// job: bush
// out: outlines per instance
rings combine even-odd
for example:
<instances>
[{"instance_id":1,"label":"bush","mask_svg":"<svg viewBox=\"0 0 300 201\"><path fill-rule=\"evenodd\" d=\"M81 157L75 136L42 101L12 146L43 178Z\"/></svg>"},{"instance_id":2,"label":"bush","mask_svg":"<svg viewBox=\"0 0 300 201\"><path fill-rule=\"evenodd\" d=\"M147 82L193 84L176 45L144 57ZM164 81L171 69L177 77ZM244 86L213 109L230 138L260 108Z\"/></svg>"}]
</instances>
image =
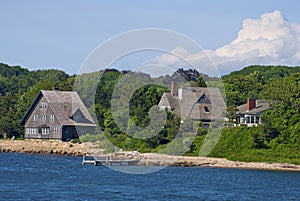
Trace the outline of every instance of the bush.
<instances>
[{"instance_id":1,"label":"bush","mask_svg":"<svg viewBox=\"0 0 300 201\"><path fill-rule=\"evenodd\" d=\"M80 136L79 140L82 142L95 142L105 140L105 137L101 134L86 134L82 136Z\"/></svg>"},{"instance_id":2,"label":"bush","mask_svg":"<svg viewBox=\"0 0 300 201\"><path fill-rule=\"evenodd\" d=\"M81 142L79 138L75 138L77 139L72 139L71 142L73 143L77 143L81 144Z\"/></svg>"}]
</instances>

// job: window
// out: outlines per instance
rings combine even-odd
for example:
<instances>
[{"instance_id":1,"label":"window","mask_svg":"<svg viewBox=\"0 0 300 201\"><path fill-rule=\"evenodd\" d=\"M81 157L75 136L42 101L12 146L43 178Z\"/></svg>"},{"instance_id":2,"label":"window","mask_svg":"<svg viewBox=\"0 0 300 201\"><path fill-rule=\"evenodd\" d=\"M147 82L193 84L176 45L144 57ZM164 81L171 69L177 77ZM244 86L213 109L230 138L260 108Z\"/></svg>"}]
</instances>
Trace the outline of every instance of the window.
<instances>
[{"instance_id":1,"label":"window","mask_svg":"<svg viewBox=\"0 0 300 201\"><path fill-rule=\"evenodd\" d=\"M53 122L54 120L54 115L50 115L50 120L49 121Z\"/></svg>"},{"instance_id":2,"label":"window","mask_svg":"<svg viewBox=\"0 0 300 201\"><path fill-rule=\"evenodd\" d=\"M250 117L248 116L246 116L246 123L250 123Z\"/></svg>"},{"instance_id":3,"label":"window","mask_svg":"<svg viewBox=\"0 0 300 201\"><path fill-rule=\"evenodd\" d=\"M47 106L47 102L41 102L41 108L46 108Z\"/></svg>"},{"instance_id":4,"label":"window","mask_svg":"<svg viewBox=\"0 0 300 201\"><path fill-rule=\"evenodd\" d=\"M49 134L49 128L42 128L42 134Z\"/></svg>"},{"instance_id":5,"label":"window","mask_svg":"<svg viewBox=\"0 0 300 201\"><path fill-rule=\"evenodd\" d=\"M33 117L33 121L38 121L38 115L35 114Z\"/></svg>"},{"instance_id":6,"label":"window","mask_svg":"<svg viewBox=\"0 0 300 201\"><path fill-rule=\"evenodd\" d=\"M26 134L38 134L38 128L26 128Z\"/></svg>"},{"instance_id":7,"label":"window","mask_svg":"<svg viewBox=\"0 0 300 201\"><path fill-rule=\"evenodd\" d=\"M46 115L44 114L42 114L41 119L42 121L46 121Z\"/></svg>"},{"instance_id":8,"label":"window","mask_svg":"<svg viewBox=\"0 0 300 201\"><path fill-rule=\"evenodd\" d=\"M251 122L249 123L255 123L254 120L254 116L251 116L251 121L250 119Z\"/></svg>"},{"instance_id":9,"label":"window","mask_svg":"<svg viewBox=\"0 0 300 201\"><path fill-rule=\"evenodd\" d=\"M53 128L53 132L59 132L59 127L58 126L54 126Z\"/></svg>"},{"instance_id":10,"label":"window","mask_svg":"<svg viewBox=\"0 0 300 201\"><path fill-rule=\"evenodd\" d=\"M209 111L208 107L204 107L205 112L209 112Z\"/></svg>"},{"instance_id":11,"label":"window","mask_svg":"<svg viewBox=\"0 0 300 201\"><path fill-rule=\"evenodd\" d=\"M257 115L256 120L255 124L256 123L259 123L259 117Z\"/></svg>"}]
</instances>

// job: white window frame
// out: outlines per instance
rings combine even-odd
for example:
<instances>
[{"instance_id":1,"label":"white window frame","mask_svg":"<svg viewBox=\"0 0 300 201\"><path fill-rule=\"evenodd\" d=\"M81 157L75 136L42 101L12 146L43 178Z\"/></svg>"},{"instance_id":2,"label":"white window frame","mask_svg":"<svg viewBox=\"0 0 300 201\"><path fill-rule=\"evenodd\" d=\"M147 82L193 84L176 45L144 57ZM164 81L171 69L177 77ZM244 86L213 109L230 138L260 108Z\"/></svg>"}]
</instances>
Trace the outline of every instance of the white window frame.
<instances>
[{"instance_id":1,"label":"white window frame","mask_svg":"<svg viewBox=\"0 0 300 201\"><path fill-rule=\"evenodd\" d=\"M38 128L26 128L26 134L38 134Z\"/></svg>"},{"instance_id":2,"label":"white window frame","mask_svg":"<svg viewBox=\"0 0 300 201\"><path fill-rule=\"evenodd\" d=\"M55 133L59 132L59 127L58 126L54 126L53 128L53 132L57 132Z\"/></svg>"},{"instance_id":3,"label":"white window frame","mask_svg":"<svg viewBox=\"0 0 300 201\"><path fill-rule=\"evenodd\" d=\"M51 129L47 128L42 128L42 134L44 135L49 134L50 131L49 130Z\"/></svg>"},{"instance_id":4,"label":"white window frame","mask_svg":"<svg viewBox=\"0 0 300 201\"><path fill-rule=\"evenodd\" d=\"M39 115L35 114L33 116L33 121L38 121L38 116Z\"/></svg>"},{"instance_id":5,"label":"white window frame","mask_svg":"<svg viewBox=\"0 0 300 201\"><path fill-rule=\"evenodd\" d=\"M46 114L42 114L41 117L41 121L46 121L47 117L46 119Z\"/></svg>"},{"instance_id":6,"label":"white window frame","mask_svg":"<svg viewBox=\"0 0 300 201\"><path fill-rule=\"evenodd\" d=\"M53 116L55 115L50 115L49 121L52 122L53 122L55 117Z\"/></svg>"}]
</instances>

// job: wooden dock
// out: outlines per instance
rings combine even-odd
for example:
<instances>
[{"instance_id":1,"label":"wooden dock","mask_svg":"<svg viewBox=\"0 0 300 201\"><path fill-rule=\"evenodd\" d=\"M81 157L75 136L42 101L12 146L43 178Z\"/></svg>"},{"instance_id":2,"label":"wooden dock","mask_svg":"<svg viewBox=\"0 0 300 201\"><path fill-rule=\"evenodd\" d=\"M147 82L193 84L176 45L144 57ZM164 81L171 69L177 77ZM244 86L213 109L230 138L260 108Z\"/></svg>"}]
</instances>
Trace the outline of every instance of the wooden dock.
<instances>
[{"instance_id":1,"label":"wooden dock","mask_svg":"<svg viewBox=\"0 0 300 201\"><path fill-rule=\"evenodd\" d=\"M82 165L91 164L95 165L96 166L100 165L109 166L121 166L136 165L139 161L139 159L115 159L111 156L113 155L107 155L99 157L100 156L92 156L93 159L86 159L86 157L85 155L83 156Z\"/></svg>"}]
</instances>

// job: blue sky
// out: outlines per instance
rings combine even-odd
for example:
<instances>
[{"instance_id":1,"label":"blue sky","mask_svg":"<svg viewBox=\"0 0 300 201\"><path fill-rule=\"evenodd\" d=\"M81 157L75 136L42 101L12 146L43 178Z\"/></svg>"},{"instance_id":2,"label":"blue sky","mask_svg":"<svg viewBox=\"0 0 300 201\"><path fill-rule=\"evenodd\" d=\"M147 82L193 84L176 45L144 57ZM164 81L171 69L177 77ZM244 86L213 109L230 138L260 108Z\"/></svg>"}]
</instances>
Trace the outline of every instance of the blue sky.
<instances>
[{"instance_id":1,"label":"blue sky","mask_svg":"<svg viewBox=\"0 0 300 201\"><path fill-rule=\"evenodd\" d=\"M282 64L297 65L299 61L295 56L288 55L289 59L284 59L279 51L263 57L263 59L255 60L246 55L243 62L238 63L227 58L236 58L236 55L231 55L227 52L237 47L241 47L245 40L240 45L227 47L235 40L240 41L248 37L238 38L238 34L243 28L243 22L247 19L259 20L264 13L271 13L277 10L281 12L276 14L274 20L284 19L283 24L300 24L300 13L297 8L299 3L295 0L281 1L277 0L261 1L257 0L247 1L228 1L205 0L201 1L191 0L184 1L168 0L135 0L129 1L71 0L57 0L49 1L29 0L25 1L17 0L0 0L0 25L1 29L0 40L0 62L12 65L20 65L31 70L52 68L61 69L71 74L77 74L80 66L91 51L102 42L120 33L134 29L145 28L158 28L169 29L186 35L201 45L203 49L211 51L218 64L223 63L222 58L226 57L226 65L220 66L221 72L227 73L233 70L241 69L244 65L257 64ZM243 31L248 33L255 21ZM291 49L280 52L287 52L292 51L296 54L298 50ZM298 26L290 28L293 33L298 30ZM255 45L265 44L261 41Z\"/></svg>"}]
</instances>

